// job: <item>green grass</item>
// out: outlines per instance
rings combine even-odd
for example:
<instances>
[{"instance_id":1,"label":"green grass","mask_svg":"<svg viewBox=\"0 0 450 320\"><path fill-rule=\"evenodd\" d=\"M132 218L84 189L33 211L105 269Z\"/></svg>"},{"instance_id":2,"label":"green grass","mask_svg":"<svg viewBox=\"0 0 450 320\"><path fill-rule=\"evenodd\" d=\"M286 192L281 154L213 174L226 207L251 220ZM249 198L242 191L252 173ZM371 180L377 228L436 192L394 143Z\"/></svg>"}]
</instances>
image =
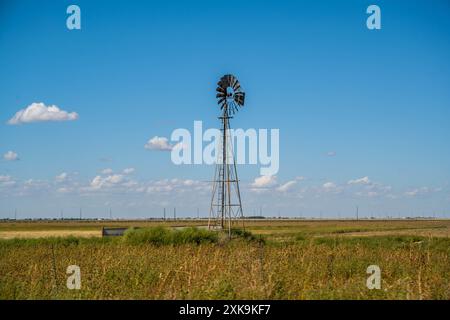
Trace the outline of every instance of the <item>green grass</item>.
<instances>
[{"instance_id":1,"label":"green grass","mask_svg":"<svg viewBox=\"0 0 450 320\"><path fill-rule=\"evenodd\" d=\"M189 227L181 230L177 230L161 227L152 227L150 228L134 229L132 228L126 231L123 237L123 241L126 243L135 245L142 244L165 245L171 244L176 245L193 243L191 244L212 243L216 243L218 240L218 236L217 232L200 229L193 227Z\"/></svg>"}]
</instances>

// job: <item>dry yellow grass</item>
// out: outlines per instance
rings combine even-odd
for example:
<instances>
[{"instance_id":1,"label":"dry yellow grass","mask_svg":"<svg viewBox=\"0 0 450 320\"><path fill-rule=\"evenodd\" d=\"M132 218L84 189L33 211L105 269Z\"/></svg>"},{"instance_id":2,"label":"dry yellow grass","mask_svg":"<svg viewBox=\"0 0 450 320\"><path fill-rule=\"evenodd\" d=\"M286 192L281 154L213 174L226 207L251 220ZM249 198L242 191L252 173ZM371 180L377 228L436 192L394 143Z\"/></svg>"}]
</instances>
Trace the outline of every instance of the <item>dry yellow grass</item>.
<instances>
[{"instance_id":1,"label":"dry yellow grass","mask_svg":"<svg viewBox=\"0 0 450 320\"><path fill-rule=\"evenodd\" d=\"M450 268L448 252L435 250L432 243L405 242L397 246L387 243L380 246L373 246L367 243L349 245L344 242L316 243L308 242L283 246L238 243L221 246L214 245L152 246L133 246L118 244L55 245L25 246L11 250L1 250L0 271L2 275L0 282L0 294L2 298L36 299L65 298L109 299L305 299L450 299L449 278ZM72 264L79 265L82 273L82 289L78 291L68 290L65 286L66 277L65 268ZM367 265L376 264L382 268L382 290L370 290L365 286Z\"/></svg>"},{"instance_id":2,"label":"dry yellow grass","mask_svg":"<svg viewBox=\"0 0 450 320\"><path fill-rule=\"evenodd\" d=\"M60 237L66 237L70 236L77 237L82 237L86 238L91 237L101 237L101 231L95 230L72 230L74 231L68 230L41 230L37 231L0 231L0 239L28 238L37 238Z\"/></svg>"},{"instance_id":3,"label":"dry yellow grass","mask_svg":"<svg viewBox=\"0 0 450 320\"><path fill-rule=\"evenodd\" d=\"M91 239L43 240L0 240L0 298L7 299L350 299L450 299L450 239L446 237L419 237L420 232L441 233L449 227L448 221L383 223L359 222L294 222L294 227L285 221L264 224L257 221L248 228L265 232L269 241L265 245L253 242L235 241L226 244L176 245L129 245L119 238L109 239L95 238ZM82 290L67 290L66 285L66 267L73 264L81 267ZM373 264L379 265L382 271L382 290L370 290L366 287L367 267ZM413 238L402 234L413 230L418 232ZM359 233L365 237L356 238Z\"/></svg>"}]
</instances>

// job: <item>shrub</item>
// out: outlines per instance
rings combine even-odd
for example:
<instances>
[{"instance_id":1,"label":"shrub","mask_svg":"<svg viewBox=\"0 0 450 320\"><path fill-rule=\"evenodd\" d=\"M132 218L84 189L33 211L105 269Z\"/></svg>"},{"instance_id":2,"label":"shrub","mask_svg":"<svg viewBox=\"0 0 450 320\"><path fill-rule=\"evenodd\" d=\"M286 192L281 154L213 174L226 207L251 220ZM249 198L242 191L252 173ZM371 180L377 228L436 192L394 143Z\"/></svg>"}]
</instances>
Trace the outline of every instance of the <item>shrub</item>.
<instances>
[{"instance_id":1,"label":"shrub","mask_svg":"<svg viewBox=\"0 0 450 320\"><path fill-rule=\"evenodd\" d=\"M206 243L213 243L217 242L218 238L217 233L208 230L195 228L196 227L190 227L188 228L174 231L172 237L172 241L174 244L197 243L195 244Z\"/></svg>"},{"instance_id":2,"label":"shrub","mask_svg":"<svg viewBox=\"0 0 450 320\"><path fill-rule=\"evenodd\" d=\"M218 238L217 233L192 227L179 230L173 230L162 227L151 227L153 228L130 229L125 232L123 240L127 243L132 244L153 244L157 245L176 244L182 244L193 243L197 244L204 243L212 243L217 242Z\"/></svg>"},{"instance_id":3,"label":"shrub","mask_svg":"<svg viewBox=\"0 0 450 320\"><path fill-rule=\"evenodd\" d=\"M167 244L171 243L171 231L162 227L153 227L151 228L147 228L137 229L131 228L125 231L123 239L126 243L133 244L142 244L149 243L159 245Z\"/></svg>"},{"instance_id":4,"label":"shrub","mask_svg":"<svg viewBox=\"0 0 450 320\"><path fill-rule=\"evenodd\" d=\"M231 235L232 237L241 238L249 242L252 242L265 243L265 241L263 237L261 235L257 236L256 236L250 232L242 229L231 229Z\"/></svg>"}]
</instances>

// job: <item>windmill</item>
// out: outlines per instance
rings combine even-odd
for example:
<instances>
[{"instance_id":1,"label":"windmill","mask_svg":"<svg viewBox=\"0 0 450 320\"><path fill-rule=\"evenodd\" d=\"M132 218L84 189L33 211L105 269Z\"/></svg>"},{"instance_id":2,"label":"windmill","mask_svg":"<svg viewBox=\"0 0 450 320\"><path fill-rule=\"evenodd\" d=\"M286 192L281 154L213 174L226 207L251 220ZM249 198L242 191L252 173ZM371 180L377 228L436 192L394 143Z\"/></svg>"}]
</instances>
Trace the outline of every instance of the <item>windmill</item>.
<instances>
[{"instance_id":1,"label":"windmill","mask_svg":"<svg viewBox=\"0 0 450 320\"><path fill-rule=\"evenodd\" d=\"M232 225L236 220L241 219L243 227L243 213L235 158L233 152L233 142L230 133L230 121L239 109L243 107L245 98L245 94L242 90L239 82L235 76L229 74L223 76L218 83L216 99L221 111L220 119L221 123L220 152L218 152L213 183L212 195L208 225L208 229L228 229L228 233L231 238L231 229Z\"/></svg>"}]
</instances>

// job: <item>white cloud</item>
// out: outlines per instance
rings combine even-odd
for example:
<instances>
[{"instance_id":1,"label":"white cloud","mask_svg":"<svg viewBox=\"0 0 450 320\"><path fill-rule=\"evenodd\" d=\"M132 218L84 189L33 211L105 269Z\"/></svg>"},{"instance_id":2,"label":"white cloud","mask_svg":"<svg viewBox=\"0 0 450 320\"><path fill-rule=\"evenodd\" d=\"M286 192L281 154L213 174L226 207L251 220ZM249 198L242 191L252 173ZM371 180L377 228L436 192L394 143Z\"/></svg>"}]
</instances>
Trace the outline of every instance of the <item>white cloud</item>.
<instances>
[{"instance_id":1,"label":"white cloud","mask_svg":"<svg viewBox=\"0 0 450 320\"><path fill-rule=\"evenodd\" d=\"M328 157L332 157L336 156L336 152L334 151L331 151L327 152L327 154Z\"/></svg>"},{"instance_id":2,"label":"white cloud","mask_svg":"<svg viewBox=\"0 0 450 320\"><path fill-rule=\"evenodd\" d=\"M327 190L331 190L336 188L336 184L332 182L328 182L324 183L322 187Z\"/></svg>"},{"instance_id":3,"label":"white cloud","mask_svg":"<svg viewBox=\"0 0 450 320\"><path fill-rule=\"evenodd\" d=\"M37 122L48 121L72 121L78 119L78 114L75 112L68 112L60 109L54 105L47 106L43 103L33 103L26 108L19 110L7 123L11 125L15 125L25 123Z\"/></svg>"},{"instance_id":4,"label":"white cloud","mask_svg":"<svg viewBox=\"0 0 450 320\"><path fill-rule=\"evenodd\" d=\"M16 184L16 183L12 178L11 176L7 175L0 175L0 187L8 187Z\"/></svg>"},{"instance_id":5,"label":"white cloud","mask_svg":"<svg viewBox=\"0 0 450 320\"><path fill-rule=\"evenodd\" d=\"M356 192L355 195L358 196L363 197L367 197L371 198L376 197L380 195L379 192L373 191L358 191L360 192Z\"/></svg>"},{"instance_id":6,"label":"white cloud","mask_svg":"<svg viewBox=\"0 0 450 320\"><path fill-rule=\"evenodd\" d=\"M118 184L119 183L124 179L123 175L117 174L113 175L112 175L102 178L104 177L98 176L94 177L90 184L91 188L95 189L99 189L103 187L111 187Z\"/></svg>"},{"instance_id":7,"label":"white cloud","mask_svg":"<svg viewBox=\"0 0 450 320\"><path fill-rule=\"evenodd\" d=\"M46 180L41 180L29 179L23 182L23 186L25 190L32 190L41 192L49 188L50 187L50 183Z\"/></svg>"},{"instance_id":8,"label":"white cloud","mask_svg":"<svg viewBox=\"0 0 450 320\"><path fill-rule=\"evenodd\" d=\"M133 180L129 180L129 181L123 183L122 185L127 188L130 188L138 186L138 182L137 182Z\"/></svg>"},{"instance_id":9,"label":"white cloud","mask_svg":"<svg viewBox=\"0 0 450 320\"><path fill-rule=\"evenodd\" d=\"M148 141L144 146L144 148L152 150L165 151L170 151L176 147L178 147L179 144L174 145L170 144L167 138L163 137L156 136L152 138L148 140Z\"/></svg>"},{"instance_id":10,"label":"white cloud","mask_svg":"<svg viewBox=\"0 0 450 320\"><path fill-rule=\"evenodd\" d=\"M196 183L195 182L194 180L187 179L189 180L185 180L183 183L184 185L188 186L192 186Z\"/></svg>"},{"instance_id":11,"label":"white cloud","mask_svg":"<svg viewBox=\"0 0 450 320\"><path fill-rule=\"evenodd\" d=\"M153 181L148 185L147 190L146 188L147 193L168 193L173 191L177 191L174 193L178 194L191 191L196 192L197 196L199 191L203 193L205 192L209 193L211 191L209 183L197 180L193 180L189 179L185 180L181 179L162 179L164 180Z\"/></svg>"},{"instance_id":12,"label":"white cloud","mask_svg":"<svg viewBox=\"0 0 450 320\"><path fill-rule=\"evenodd\" d=\"M267 176L261 176L257 178L255 178L253 183L251 185L252 187L257 188L265 188L273 186L276 184L276 176L271 176L265 175Z\"/></svg>"},{"instance_id":13,"label":"white cloud","mask_svg":"<svg viewBox=\"0 0 450 320\"><path fill-rule=\"evenodd\" d=\"M277 191L284 192L286 192L290 190L297 182L297 181L292 180L294 181L289 181L282 185L277 188Z\"/></svg>"},{"instance_id":14,"label":"white cloud","mask_svg":"<svg viewBox=\"0 0 450 320\"><path fill-rule=\"evenodd\" d=\"M14 161L19 160L18 154L12 151L7 151L9 152L6 152L3 156L4 159L8 161Z\"/></svg>"},{"instance_id":15,"label":"white cloud","mask_svg":"<svg viewBox=\"0 0 450 320\"><path fill-rule=\"evenodd\" d=\"M59 193L69 193L70 191L70 189L66 187L60 187L62 188L58 188L56 191Z\"/></svg>"},{"instance_id":16,"label":"white cloud","mask_svg":"<svg viewBox=\"0 0 450 320\"><path fill-rule=\"evenodd\" d=\"M154 193L167 192L171 192L173 190L173 186L169 185L166 185L162 186L149 186L146 191L148 193Z\"/></svg>"},{"instance_id":17,"label":"white cloud","mask_svg":"<svg viewBox=\"0 0 450 320\"><path fill-rule=\"evenodd\" d=\"M357 179L351 180L348 181L348 184L351 185L366 185L371 183L370 179L366 176L365 177Z\"/></svg>"},{"instance_id":18,"label":"white cloud","mask_svg":"<svg viewBox=\"0 0 450 320\"><path fill-rule=\"evenodd\" d=\"M410 196L412 197L416 196L419 192L419 190L418 189L414 189L414 190L407 191L404 193L406 196Z\"/></svg>"},{"instance_id":19,"label":"white cloud","mask_svg":"<svg viewBox=\"0 0 450 320\"><path fill-rule=\"evenodd\" d=\"M118 174L113 175L109 176L104 180L107 182L112 184L116 184L122 181L123 180L123 176Z\"/></svg>"},{"instance_id":20,"label":"white cloud","mask_svg":"<svg viewBox=\"0 0 450 320\"><path fill-rule=\"evenodd\" d=\"M108 168L104 169L100 172L103 174L108 175L113 173L113 170L111 168Z\"/></svg>"},{"instance_id":21,"label":"white cloud","mask_svg":"<svg viewBox=\"0 0 450 320\"><path fill-rule=\"evenodd\" d=\"M62 174L56 176L55 179L58 182L62 182L66 180L68 176L69 175L65 172L60 173Z\"/></svg>"},{"instance_id":22,"label":"white cloud","mask_svg":"<svg viewBox=\"0 0 450 320\"><path fill-rule=\"evenodd\" d=\"M417 188L410 190L407 191L403 194L409 197L414 197L428 194L434 192L432 191L435 191L428 187L420 187L422 188ZM438 190L437 192L439 192Z\"/></svg>"},{"instance_id":23,"label":"white cloud","mask_svg":"<svg viewBox=\"0 0 450 320\"><path fill-rule=\"evenodd\" d=\"M135 171L135 169L133 168L127 168L123 170L123 174L127 175L130 174L134 173Z\"/></svg>"},{"instance_id":24,"label":"white cloud","mask_svg":"<svg viewBox=\"0 0 450 320\"><path fill-rule=\"evenodd\" d=\"M95 189L99 189L102 185L102 181L103 181L101 176L97 176L91 181L90 186Z\"/></svg>"},{"instance_id":25,"label":"white cloud","mask_svg":"<svg viewBox=\"0 0 450 320\"><path fill-rule=\"evenodd\" d=\"M11 180L11 177L6 175L0 175L0 182L6 182Z\"/></svg>"}]
</instances>

